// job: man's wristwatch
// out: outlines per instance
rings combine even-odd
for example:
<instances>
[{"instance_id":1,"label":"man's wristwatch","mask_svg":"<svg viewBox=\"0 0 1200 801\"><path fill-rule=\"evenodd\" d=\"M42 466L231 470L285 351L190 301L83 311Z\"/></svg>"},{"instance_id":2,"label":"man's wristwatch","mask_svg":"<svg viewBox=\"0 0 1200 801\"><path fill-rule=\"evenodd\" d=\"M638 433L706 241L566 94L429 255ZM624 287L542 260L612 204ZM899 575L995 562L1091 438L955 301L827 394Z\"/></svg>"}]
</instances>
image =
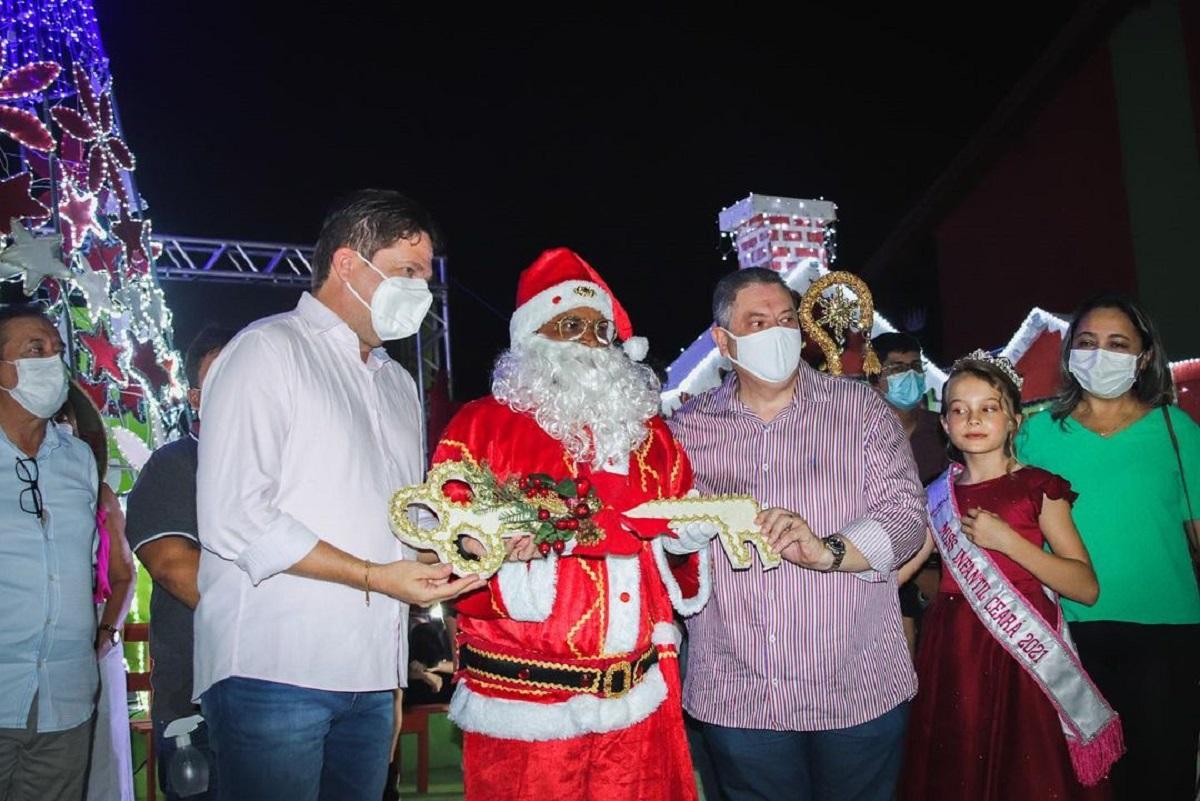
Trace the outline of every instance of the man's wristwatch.
<instances>
[{"instance_id":1,"label":"man's wristwatch","mask_svg":"<svg viewBox=\"0 0 1200 801\"><path fill-rule=\"evenodd\" d=\"M825 572L833 572L838 570L846 554L846 545L840 536L835 534L822 539L823 542L833 555L833 561L831 565Z\"/></svg>"},{"instance_id":2,"label":"man's wristwatch","mask_svg":"<svg viewBox=\"0 0 1200 801\"><path fill-rule=\"evenodd\" d=\"M113 647L120 645L121 637L120 631L118 628L108 624L100 624L98 627L98 632L108 631L107 638Z\"/></svg>"}]
</instances>

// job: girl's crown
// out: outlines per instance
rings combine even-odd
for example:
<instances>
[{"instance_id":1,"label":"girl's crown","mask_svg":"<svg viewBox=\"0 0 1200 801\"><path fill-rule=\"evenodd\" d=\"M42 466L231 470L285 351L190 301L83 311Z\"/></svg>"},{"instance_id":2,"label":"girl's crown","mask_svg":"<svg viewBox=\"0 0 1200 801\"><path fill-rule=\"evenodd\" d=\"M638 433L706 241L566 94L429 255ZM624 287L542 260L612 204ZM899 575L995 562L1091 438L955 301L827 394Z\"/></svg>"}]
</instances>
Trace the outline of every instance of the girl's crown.
<instances>
[{"instance_id":1,"label":"girl's crown","mask_svg":"<svg viewBox=\"0 0 1200 801\"><path fill-rule=\"evenodd\" d=\"M952 373L957 371L970 362L982 362L997 368L1009 378L1019 391L1023 385L1023 379L1016 369L1012 361L1006 357L993 354L982 349L977 349L955 361L952 367Z\"/></svg>"}]
</instances>

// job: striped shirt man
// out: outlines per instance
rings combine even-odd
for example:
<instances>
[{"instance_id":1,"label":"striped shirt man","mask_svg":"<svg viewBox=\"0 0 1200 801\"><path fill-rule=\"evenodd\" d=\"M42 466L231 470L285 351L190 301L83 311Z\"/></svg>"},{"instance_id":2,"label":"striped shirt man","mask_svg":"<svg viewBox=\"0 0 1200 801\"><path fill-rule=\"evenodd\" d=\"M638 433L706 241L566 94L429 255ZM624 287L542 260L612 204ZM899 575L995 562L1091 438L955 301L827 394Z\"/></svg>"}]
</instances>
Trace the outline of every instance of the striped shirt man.
<instances>
[{"instance_id":1,"label":"striped shirt man","mask_svg":"<svg viewBox=\"0 0 1200 801\"><path fill-rule=\"evenodd\" d=\"M894 570L920 548L926 525L925 500L902 426L879 394L865 384L820 373L802 363L790 404L766 423L739 400L737 372L731 372L722 385L687 402L669 422L691 459L697 489L703 494L751 494L763 508L781 507L801 515L819 538L837 533L857 547L872 569L858 573L813 571L785 562L777 569L734 571L722 555L714 559L715 572L711 601L688 622L689 650L683 706L700 721L726 727L788 731L820 731L855 726L881 716L916 694L916 680L901 627Z\"/></svg>"}]
</instances>

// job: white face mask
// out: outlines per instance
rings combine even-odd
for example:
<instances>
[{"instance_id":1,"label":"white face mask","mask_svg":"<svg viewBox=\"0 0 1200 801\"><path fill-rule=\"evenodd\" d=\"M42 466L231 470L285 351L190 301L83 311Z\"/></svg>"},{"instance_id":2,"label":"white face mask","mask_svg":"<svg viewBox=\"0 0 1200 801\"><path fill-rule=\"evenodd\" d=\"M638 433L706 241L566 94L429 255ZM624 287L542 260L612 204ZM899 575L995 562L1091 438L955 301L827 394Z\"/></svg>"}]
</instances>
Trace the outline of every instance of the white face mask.
<instances>
[{"instance_id":1,"label":"white face mask","mask_svg":"<svg viewBox=\"0 0 1200 801\"><path fill-rule=\"evenodd\" d=\"M1139 354L1120 353L1098 348L1094 349L1072 349L1069 358L1069 369L1079 382L1082 388L1090 394L1101 398L1110 399L1121 396L1133 386L1137 378Z\"/></svg>"},{"instance_id":2,"label":"white face mask","mask_svg":"<svg viewBox=\"0 0 1200 801\"><path fill-rule=\"evenodd\" d=\"M66 366L61 356L56 356L23 358L7 362L15 366L18 378L16 386L10 389L1 387L11 395L15 401L37 418L49 419L61 408L68 395L68 386Z\"/></svg>"},{"instance_id":3,"label":"white face mask","mask_svg":"<svg viewBox=\"0 0 1200 801\"><path fill-rule=\"evenodd\" d=\"M743 368L756 377L768 383L780 383L795 374L798 368L803 347L802 333L799 329L782 326L775 326L762 331L739 337L733 335L726 329L722 329L737 344L738 358L729 357L731 362Z\"/></svg>"},{"instance_id":4,"label":"white face mask","mask_svg":"<svg viewBox=\"0 0 1200 801\"><path fill-rule=\"evenodd\" d=\"M348 287L357 300L370 310L373 329L382 342L406 338L416 333L433 300L432 295L425 280L405 277L388 277L359 252L359 257L384 280L377 286L369 304L348 282Z\"/></svg>"}]
</instances>

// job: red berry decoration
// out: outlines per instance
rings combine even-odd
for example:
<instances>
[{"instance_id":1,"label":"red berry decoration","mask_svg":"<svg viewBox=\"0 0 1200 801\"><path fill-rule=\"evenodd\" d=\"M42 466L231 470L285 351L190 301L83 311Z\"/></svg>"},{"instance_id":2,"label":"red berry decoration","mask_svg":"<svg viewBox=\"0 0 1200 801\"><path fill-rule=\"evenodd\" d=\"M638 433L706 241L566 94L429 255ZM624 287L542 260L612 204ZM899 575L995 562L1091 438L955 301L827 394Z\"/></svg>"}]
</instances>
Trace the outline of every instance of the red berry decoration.
<instances>
[{"instance_id":1,"label":"red berry decoration","mask_svg":"<svg viewBox=\"0 0 1200 801\"><path fill-rule=\"evenodd\" d=\"M569 521L564 519L556 520L554 524L555 529L562 531L563 530L567 530Z\"/></svg>"},{"instance_id":2,"label":"red berry decoration","mask_svg":"<svg viewBox=\"0 0 1200 801\"><path fill-rule=\"evenodd\" d=\"M529 487L529 482L528 478L521 478L518 483L519 489L523 490L527 490Z\"/></svg>"},{"instance_id":3,"label":"red berry decoration","mask_svg":"<svg viewBox=\"0 0 1200 801\"><path fill-rule=\"evenodd\" d=\"M590 480L584 477L579 477L574 480L576 490L578 497L583 497L587 496L591 488L591 484Z\"/></svg>"},{"instance_id":4,"label":"red berry decoration","mask_svg":"<svg viewBox=\"0 0 1200 801\"><path fill-rule=\"evenodd\" d=\"M553 543L552 547L555 552L560 554L564 551L565 545L565 541L561 540L557 540Z\"/></svg>"},{"instance_id":5,"label":"red berry decoration","mask_svg":"<svg viewBox=\"0 0 1200 801\"><path fill-rule=\"evenodd\" d=\"M567 530L574 531L578 530L579 526L579 521L576 519L570 519L565 521Z\"/></svg>"},{"instance_id":6,"label":"red berry decoration","mask_svg":"<svg viewBox=\"0 0 1200 801\"><path fill-rule=\"evenodd\" d=\"M442 486L442 491L445 497L454 503L461 504L469 503L473 497L473 490L469 484L461 480L453 479L445 482Z\"/></svg>"},{"instance_id":7,"label":"red berry decoration","mask_svg":"<svg viewBox=\"0 0 1200 801\"><path fill-rule=\"evenodd\" d=\"M590 509L586 503L580 503L572 510L576 518L586 518L590 516Z\"/></svg>"},{"instance_id":8,"label":"red berry decoration","mask_svg":"<svg viewBox=\"0 0 1200 801\"><path fill-rule=\"evenodd\" d=\"M548 554L551 550L551 546L549 542L544 541L538 544L538 550L543 556Z\"/></svg>"},{"instance_id":9,"label":"red berry decoration","mask_svg":"<svg viewBox=\"0 0 1200 801\"><path fill-rule=\"evenodd\" d=\"M550 511L544 508L539 508L537 514L538 520L543 521L547 521L550 517Z\"/></svg>"}]
</instances>

